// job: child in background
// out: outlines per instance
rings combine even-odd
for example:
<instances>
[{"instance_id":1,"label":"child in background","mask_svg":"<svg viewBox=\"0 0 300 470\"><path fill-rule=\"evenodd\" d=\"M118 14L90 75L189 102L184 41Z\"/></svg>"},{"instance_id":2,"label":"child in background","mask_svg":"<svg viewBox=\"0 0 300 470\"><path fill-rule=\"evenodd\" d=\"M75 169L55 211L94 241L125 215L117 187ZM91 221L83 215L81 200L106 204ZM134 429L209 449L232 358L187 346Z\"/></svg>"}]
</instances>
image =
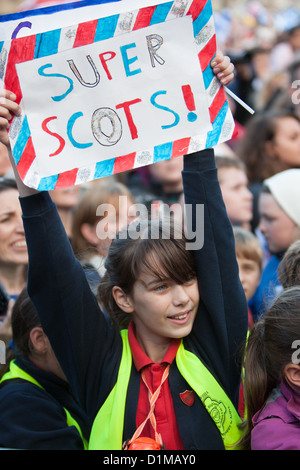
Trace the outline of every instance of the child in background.
<instances>
[{"instance_id":1,"label":"child in background","mask_svg":"<svg viewBox=\"0 0 300 470\"><path fill-rule=\"evenodd\" d=\"M271 307L259 320L254 326L250 333L245 354L245 379L244 383L245 401L247 408L247 420L243 423L245 427L245 432L242 442L242 448L256 450L300 450L300 366L299 354L300 322L300 287L293 287L285 290L280 294Z\"/></svg>"},{"instance_id":2,"label":"child in background","mask_svg":"<svg viewBox=\"0 0 300 470\"><path fill-rule=\"evenodd\" d=\"M241 161L235 158L227 157L216 157L216 163L218 170L218 177L224 201L229 219L233 226L240 226L249 229L252 218L252 194L248 188L248 181L245 166Z\"/></svg>"},{"instance_id":3,"label":"child in background","mask_svg":"<svg viewBox=\"0 0 300 470\"><path fill-rule=\"evenodd\" d=\"M105 272L104 263L110 244L116 233L129 224L134 217L129 214L129 207L134 204L134 200L127 187L121 183L109 179L91 185L87 188L73 212L71 235L72 233L71 243L76 256L84 267L91 289L96 293L99 282Z\"/></svg>"},{"instance_id":4,"label":"child in background","mask_svg":"<svg viewBox=\"0 0 300 470\"><path fill-rule=\"evenodd\" d=\"M264 180L270 178L278 173L288 169L300 167L300 121L298 116L286 109L278 109L278 110L256 113L249 121L246 127L246 131L243 137L239 142L236 151L239 158L246 166L250 189L253 194L253 211L252 232L256 229L259 223L258 202L259 196Z\"/></svg>"},{"instance_id":5,"label":"child in background","mask_svg":"<svg viewBox=\"0 0 300 470\"><path fill-rule=\"evenodd\" d=\"M290 169L277 174L270 178L264 181L264 185L259 198L259 208L260 218L259 229L265 238L269 251L272 255L267 264L263 270L261 280L257 290L250 302L250 306L255 320L266 311L272 302L282 290L283 288L279 281L277 272L279 264L284 254L291 244L300 238L300 169Z\"/></svg>"},{"instance_id":6,"label":"child in background","mask_svg":"<svg viewBox=\"0 0 300 470\"><path fill-rule=\"evenodd\" d=\"M0 368L0 448L31 450L82 450L86 447L90 429L88 423L88 419L70 389L63 372L54 354L50 343L41 326L38 316L25 288L20 294L13 307L11 317L13 337L13 349L7 349L7 363Z\"/></svg>"},{"instance_id":7,"label":"child in background","mask_svg":"<svg viewBox=\"0 0 300 470\"><path fill-rule=\"evenodd\" d=\"M235 244L236 254L239 270L239 276L246 296L247 302L251 299L255 292L260 280L262 270L263 252L259 241L253 233L240 227L234 227L233 231L235 239ZM241 382L239 404L238 410L241 417L244 417L245 410L243 386L243 382ZM253 316L250 308L248 304L248 330L250 331L254 325Z\"/></svg>"},{"instance_id":8,"label":"child in background","mask_svg":"<svg viewBox=\"0 0 300 470\"><path fill-rule=\"evenodd\" d=\"M248 303L253 296L259 284L262 270L263 252L259 241L253 233L245 229L238 227L234 227L233 229L235 240L236 253L239 270L239 275ZM253 325L253 316L250 307L248 307L248 328L251 329Z\"/></svg>"},{"instance_id":9,"label":"child in background","mask_svg":"<svg viewBox=\"0 0 300 470\"><path fill-rule=\"evenodd\" d=\"M51 198L58 208L59 214L69 239L71 239L72 233L71 234L72 226L72 222L73 212L77 205L79 200L80 192L80 186L72 186L74 187L55 189L50 192Z\"/></svg>"}]
</instances>

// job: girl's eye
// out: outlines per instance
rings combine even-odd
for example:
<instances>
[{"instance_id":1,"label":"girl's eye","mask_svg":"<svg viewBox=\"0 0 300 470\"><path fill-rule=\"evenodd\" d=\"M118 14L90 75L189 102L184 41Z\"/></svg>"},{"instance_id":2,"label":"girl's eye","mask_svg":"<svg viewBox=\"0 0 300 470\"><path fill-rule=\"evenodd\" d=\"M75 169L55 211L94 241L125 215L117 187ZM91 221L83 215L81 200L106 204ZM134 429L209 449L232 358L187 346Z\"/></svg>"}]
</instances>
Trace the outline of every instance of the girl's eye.
<instances>
[{"instance_id":1,"label":"girl's eye","mask_svg":"<svg viewBox=\"0 0 300 470\"><path fill-rule=\"evenodd\" d=\"M157 291L162 291L166 289L167 287L167 285L165 284L161 284L157 286L156 286L154 290Z\"/></svg>"}]
</instances>

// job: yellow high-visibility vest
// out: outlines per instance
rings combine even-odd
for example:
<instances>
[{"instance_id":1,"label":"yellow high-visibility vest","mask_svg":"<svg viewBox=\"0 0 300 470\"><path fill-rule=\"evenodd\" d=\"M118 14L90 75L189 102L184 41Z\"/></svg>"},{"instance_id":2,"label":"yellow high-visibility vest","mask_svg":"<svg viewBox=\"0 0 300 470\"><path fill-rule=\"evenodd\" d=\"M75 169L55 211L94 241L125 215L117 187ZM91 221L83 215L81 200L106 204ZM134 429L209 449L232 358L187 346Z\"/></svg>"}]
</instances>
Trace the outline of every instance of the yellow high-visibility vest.
<instances>
[{"instance_id":1,"label":"yellow high-visibility vest","mask_svg":"<svg viewBox=\"0 0 300 470\"><path fill-rule=\"evenodd\" d=\"M241 423L241 418L227 395L213 376L203 364L198 357L184 348L182 340L176 355L176 360L177 366L181 374L200 398L215 424L218 428L222 437L225 449L233 449L235 445L241 437L241 432L238 425ZM127 330L122 330L121 334L123 342L123 351L117 381L102 407L97 414L93 424L89 442L89 450L121 450L123 442L123 435L125 408L126 399L132 363L132 355L128 339L128 334Z\"/></svg>"},{"instance_id":2,"label":"yellow high-visibility vest","mask_svg":"<svg viewBox=\"0 0 300 470\"><path fill-rule=\"evenodd\" d=\"M42 389L45 390L33 377L18 366L13 359L10 363L9 371L4 374L0 381L0 384L5 381L13 379L21 379L26 381L32 383ZM63 408L66 414L66 421L68 426L75 426L83 442L84 448L86 451L88 448L88 443L85 438L84 438L80 427L76 420L72 416L68 410L64 406Z\"/></svg>"}]
</instances>

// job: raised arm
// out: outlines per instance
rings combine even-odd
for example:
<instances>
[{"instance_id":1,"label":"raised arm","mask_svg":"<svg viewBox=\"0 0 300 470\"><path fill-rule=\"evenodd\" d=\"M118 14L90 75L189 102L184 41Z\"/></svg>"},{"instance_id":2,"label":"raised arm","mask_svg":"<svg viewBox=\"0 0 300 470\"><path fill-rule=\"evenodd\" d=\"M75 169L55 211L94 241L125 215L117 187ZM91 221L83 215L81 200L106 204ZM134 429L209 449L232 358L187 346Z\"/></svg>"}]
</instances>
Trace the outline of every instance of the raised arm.
<instances>
[{"instance_id":1,"label":"raised arm","mask_svg":"<svg viewBox=\"0 0 300 470\"><path fill-rule=\"evenodd\" d=\"M18 114L20 110L15 101L15 96L3 89L0 93L0 139L8 147L18 186L23 213L23 219L29 254L28 291L37 310L44 329L51 342L55 352L69 381L83 403L88 401L93 404L89 412L93 413L95 402L95 391L100 390L104 397L114 377L107 377L104 373L105 383L99 382L107 361L115 364L115 370L119 369L117 362L121 352L121 339L117 332L113 331L103 317L95 298L90 290L83 271L73 253L55 207L47 192L39 192L24 185L17 172L10 149L7 131L12 113ZM224 58L222 54L217 54L214 60L214 71L224 84L231 80L233 68L228 58Z\"/></svg>"},{"instance_id":2,"label":"raised arm","mask_svg":"<svg viewBox=\"0 0 300 470\"><path fill-rule=\"evenodd\" d=\"M37 191L24 185L19 175L13 158L9 140L8 131L10 125L9 123L12 118L13 114L20 115L21 109L16 102L16 96L13 92L4 89L0 89L0 140L7 148L11 163L15 176L20 196L23 197L31 195L37 193Z\"/></svg>"},{"instance_id":3,"label":"raised arm","mask_svg":"<svg viewBox=\"0 0 300 470\"><path fill-rule=\"evenodd\" d=\"M219 185L213 150L209 149L204 151L185 156L184 161L183 179L185 198L185 203L193 207L192 218L193 232L204 241L203 247L194 251L197 265L200 299L200 303L191 338L203 359L217 376L231 397L236 393L240 376L240 372L237 360L239 349L246 336L247 328L247 305L244 293L239 278L232 227L228 218ZM202 205L204 212L203 220L196 216L197 205Z\"/></svg>"},{"instance_id":4,"label":"raised arm","mask_svg":"<svg viewBox=\"0 0 300 470\"><path fill-rule=\"evenodd\" d=\"M236 259L234 239L231 224L228 218L217 176L217 171L213 150L210 149L185 156L184 161L183 181L185 197L185 203L194 208L191 217L192 229L198 239L194 240L194 247L200 244L202 248L194 250L197 264L200 295L200 307L195 322L191 338L203 359L219 379L232 399L236 404L238 398L237 394L240 377L239 360L239 349L245 339L247 331L247 317L248 313L246 299L239 278L239 273ZM224 57L222 52L218 52L211 64L214 73L223 85L227 85L234 77L234 68L228 57ZM197 209L201 204L204 210L204 220L199 220L199 211L197 217Z\"/></svg>"},{"instance_id":5,"label":"raised arm","mask_svg":"<svg viewBox=\"0 0 300 470\"><path fill-rule=\"evenodd\" d=\"M44 330L49 338L56 355L72 387L84 406L89 403L88 413L92 415L99 407L98 400L105 396L115 378L106 375L104 385L100 383L107 361L116 364L116 371L121 354L122 341L117 331L113 330L101 311L94 295L91 291L82 268L74 254L55 206L47 192L40 192L25 186L18 174L11 151L7 131L12 113L18 114L19 108L15 101L15 96L8 91L1 89L0 108L0 141L7 146L15 174L20 196L25 234L29 253L28 292L36 308ZM100 390L100 396L94 392Z\"/></svg>"}]
</instances>

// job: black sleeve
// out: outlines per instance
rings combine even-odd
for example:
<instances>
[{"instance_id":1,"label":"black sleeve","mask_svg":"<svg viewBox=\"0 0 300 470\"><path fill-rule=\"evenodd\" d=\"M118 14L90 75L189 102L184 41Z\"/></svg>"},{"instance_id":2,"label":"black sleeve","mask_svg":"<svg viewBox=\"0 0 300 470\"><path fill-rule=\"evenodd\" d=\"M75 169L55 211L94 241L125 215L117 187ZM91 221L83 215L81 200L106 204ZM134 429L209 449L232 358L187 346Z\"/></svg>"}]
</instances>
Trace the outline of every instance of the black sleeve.
<instances>
[{"instance_id":1,"label":"black sleeve","mask_svg":"<svg viewBox=\"0 0 300 470\"><path fill-rule=\"evenodd\" d=\"M66 414L63 408L45 392L32 384L16 385L6 385L1 387L0 428L0 447L5 448L24 450L82 450L84 449L82 440L75 426L68 426L67 421Z\"/></svg>"},{"instance_id":2,"label":"black sleeve","mask_svg":"<svg viewBox=\"0 0 300 470\"><path fill-rule=\"evenodd\" d=\"M74 254L58 214L57 210L48 193L42 192L21 199L24 226L29 256L28 285L28 292L36 308L44 330L49 338L56 355L74 392L89 415L93 416L107 395L115 379L121 355L122 341L119 333L113 329L107 319L100 310L98 303L88 284L84 271Z\"/></svg>"},{"instance_id":3,"label":"black sleeve","mask_svg":"<svg viewBox=\"0 0 300 470\"><path fill-rule=\"evenodd\" d=\"M199 246L202 238L203 246L193 251L196 259L200 297L200 303L191 338L199 354L219 380L235 404L237 403L240 374L239 351L247 333L247 319L248 313L245 295L240 282L232 227L228 218L219 185L213 150L207 149L184 157L183 181L186 205L192 207L192 231L197 234ZM203 208L203 218L196 214L197 205Z\"/></svg>"}]
</instances>

